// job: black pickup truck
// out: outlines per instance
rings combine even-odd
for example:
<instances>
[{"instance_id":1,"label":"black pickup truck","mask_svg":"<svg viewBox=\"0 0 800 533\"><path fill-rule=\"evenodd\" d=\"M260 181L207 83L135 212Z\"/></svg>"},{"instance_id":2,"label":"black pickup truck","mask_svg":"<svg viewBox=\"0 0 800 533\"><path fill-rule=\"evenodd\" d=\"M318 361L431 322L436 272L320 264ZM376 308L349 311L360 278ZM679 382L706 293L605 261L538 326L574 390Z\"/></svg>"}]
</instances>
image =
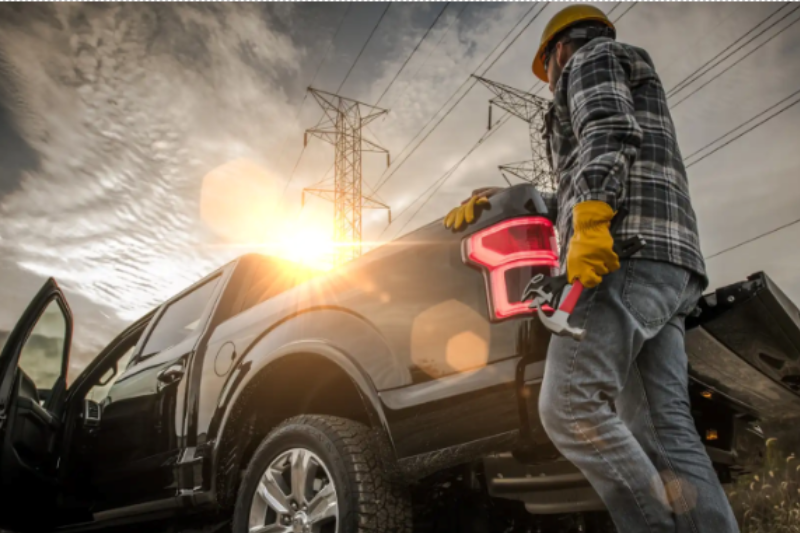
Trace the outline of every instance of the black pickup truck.
<instances>
[{"instance_id":1,"label":"black pickup truck","mask_svg":"<svg viewBox=\"0 0 800 533\"><path fill-rule=\"evenodd\" d=\"M532 275L556 267L554 231L541 198L530 186L517 186L497 195L479 221L460 234L448 231L437 221L330 272L316 274L273 258L248 254L220 268L140 319L121 334L74 379L67 379L72 319L65 298L52 278L39 292L8 339L0 359L0 526L19 531L91 530L144 521L197 515L229 522L235 533L309 532L527 531L557 516L596 516L603 506L582 475L556 452L542 431L536 407L549 335L519 295ZM800 415L800 314L766 275L760 273L705 297L687 323L693 410L699 432L724 483L746 469L745 443L760 439L759 420Z\"/></svg>"}]
</instances>

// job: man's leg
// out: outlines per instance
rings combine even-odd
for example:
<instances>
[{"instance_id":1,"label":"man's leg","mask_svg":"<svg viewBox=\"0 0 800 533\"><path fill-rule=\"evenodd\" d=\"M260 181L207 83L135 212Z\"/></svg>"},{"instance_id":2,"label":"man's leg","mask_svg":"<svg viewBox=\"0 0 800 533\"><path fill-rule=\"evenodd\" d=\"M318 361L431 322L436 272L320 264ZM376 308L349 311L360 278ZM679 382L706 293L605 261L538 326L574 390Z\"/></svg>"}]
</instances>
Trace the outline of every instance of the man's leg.
<instances>
[{"instance_id":1,"label":"man's leg","mask_svg":"<svg viewBox=\"0 0 800 533\"><path fill-rule=\"evenodd\" d=\"M637 358L626 385L616 404L619 415L640 443L659 472L666 489L667 500L674 511L679 533L731 533L739 531L729 503L696 430L690 409L688 390L688 365L684 341L684 314L674 318L652 339L646 342Z\"/></svg>"},{"instance_id":2,"label":"man's leg","mask_svg":"<svg viewBox=\"0 0 800 533\"><path fill-rule=\"evenodd\" d=\"M571 318L571 324L587 329L586 337L579 342L566 337L553 337L550 343L539 405L542 422L548 435L562 454L582 471L603 500L620 532L629 533L674 533L676 527L672 511L665 503L667 498L663 484L653 481L660 479L658 471L639 442L614 411L612 405L624 387L636 357L644 344L657 330L642 325L624 300L637 260L624 261L619 270L605 277L598 287L584 292ZM685 287L685 278L675 281L668 290L660 289L654 292L658 312L672 316L678 309L679 300ZM653 265L639 265L640 270Z\"/></svg>"}]
</instances>

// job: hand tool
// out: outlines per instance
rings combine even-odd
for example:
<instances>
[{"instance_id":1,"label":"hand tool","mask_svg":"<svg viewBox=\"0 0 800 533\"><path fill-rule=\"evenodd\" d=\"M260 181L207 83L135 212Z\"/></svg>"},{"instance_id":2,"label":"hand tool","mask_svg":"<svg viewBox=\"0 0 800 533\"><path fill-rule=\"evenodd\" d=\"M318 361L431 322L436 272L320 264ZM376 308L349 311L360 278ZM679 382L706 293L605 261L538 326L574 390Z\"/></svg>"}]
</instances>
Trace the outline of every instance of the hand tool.
<instances>
[{"instance_id":1,"label":"hand tool","mask_svg":"<svg viewBox=\"0 0 800 533\"><path fill-rule=\"evenodd\" d=\"M568 322L584 288L579 279L570 286L566 274L555 276L546 276L542 274L537 274L530 281L526 287L521 300L526 301L533 297L530 308L535 309L543 325L556 335L569 336L579 341L583 339L586 333L584 329L571 326ZM647 243L641 235L637 235L621 241L615 238L613 249L620 259L628 258L643 248ZM617 233L627 213L626 209L622 208L615 214L610 226L610 231L613 236ZM544 304L549 304L555 308L555 303L565 289L567 290L556 309L550 316L543 311Z\"/></svg>"}]
</instances>

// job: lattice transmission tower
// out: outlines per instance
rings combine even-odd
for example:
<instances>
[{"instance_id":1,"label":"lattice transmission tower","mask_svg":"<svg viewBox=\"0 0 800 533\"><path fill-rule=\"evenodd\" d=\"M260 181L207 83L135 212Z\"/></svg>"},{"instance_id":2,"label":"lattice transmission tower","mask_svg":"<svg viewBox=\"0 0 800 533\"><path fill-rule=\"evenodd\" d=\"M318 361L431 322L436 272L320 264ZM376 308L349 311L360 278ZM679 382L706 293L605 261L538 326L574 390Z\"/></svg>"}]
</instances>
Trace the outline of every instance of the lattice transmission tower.
<instances>
[{"instance_id":1,"label":"lattice transmission tower","mask_svg":"<svg viewBox=\"0 0 800 533\"><path fill-rule=\"evenodd\" d=\"M545 116L550 104L548 100L530 93L493 81L481 77L474 76L497 96L489 100L489 128L492 128L492 105L496 106L528 122L532 159L498 166L499 170L508 182L508 174L524 181L531 183L538 189L544 192L554 192L556 188L555 177L548 157L545 140L543 135L545 120Z\"/></svg>"},{"instance_id":2,"label":"lattice transmission tower","mask_svg":"<svg viewBox=\"0 0 800 533\"><path fill-rule=\"evenodd\" d=\"M387 154L387 167L390 163L388 150L363 137L362 128L389 111L365 103L309 87L309 91L324 111L323 120L316 126L305 131L304 146L308 143L309 134L335 146L334 177L334 189L308 188L303 189L302 203L305 204L305 195L309 194L334 202L334 237L335 251L334 264L338 265L360 256L362 251L362 209L386 209L391 223L391 211L389 205L363 194L362 189L362 152L377 152Z\"/></svg>"}]
</instances>

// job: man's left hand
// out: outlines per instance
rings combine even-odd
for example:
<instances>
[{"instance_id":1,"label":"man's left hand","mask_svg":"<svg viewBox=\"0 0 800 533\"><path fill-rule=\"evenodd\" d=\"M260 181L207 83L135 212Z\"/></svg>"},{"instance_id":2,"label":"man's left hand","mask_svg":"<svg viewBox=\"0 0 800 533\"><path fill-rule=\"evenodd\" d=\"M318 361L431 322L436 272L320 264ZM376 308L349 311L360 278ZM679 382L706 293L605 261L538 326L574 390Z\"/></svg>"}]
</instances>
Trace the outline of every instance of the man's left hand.
<instances>
[{"instance_id":1,"label":"man's left hand","mask_svg":"<svg viewBox=\"0 0 800 533\"><path fill-rule=\"evenodd\" d=\"M619 258L613 250L614 239L610 232L610 222L614 215L612 208L606 203L599 201L585 201L574 206L573 213L574 232L570 241L567 256L567 276L571 284L576 278L587 288L595 287L602 281L602 277L620 268Z\"/></svg>"}]
</instances>

